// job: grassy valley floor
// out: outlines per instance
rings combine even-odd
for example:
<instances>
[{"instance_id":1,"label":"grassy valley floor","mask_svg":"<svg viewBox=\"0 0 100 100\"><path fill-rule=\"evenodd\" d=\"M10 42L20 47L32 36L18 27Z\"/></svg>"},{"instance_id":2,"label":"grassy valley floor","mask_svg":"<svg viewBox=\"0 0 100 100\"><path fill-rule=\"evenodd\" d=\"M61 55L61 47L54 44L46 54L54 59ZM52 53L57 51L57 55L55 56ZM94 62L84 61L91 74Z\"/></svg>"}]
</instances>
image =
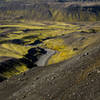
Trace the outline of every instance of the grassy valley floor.
<instances>
[{"instance_id":1,"label":"grassy valley floor","mask_svg":"<svg viewBox=\"0 0 100 100\"><path fill-rule=\"evenodd\" d=\"M25 22L15 23L9 22L9 24L5 24L4 21L0 26L0 59L1 65L0 69L1 77L8 78L15 75L19 74L22 72L24 72L31 68L38 66L36 63L38 60L42 63L41 56L49 52L44 51L46 50L44 49L49 49L54 51L57 53L55 53L51 56L50 56L49 60L47 60L46 64L49 65L61 62L70 58L71 58L76 55L81 53L83 50L88 49L88 46L92 45L96 42L99 41L100 34L99 33L100 31L99 22L97 23L92 23L94 22L88 23L73 23L53 22L34 22L34 21L30 23L31 22L23 21ZM43 65L41 64L40 64L38 65L41 66ZM16 61L14 60L15 58L16 60Z\"/></svg>"}]
</instances>

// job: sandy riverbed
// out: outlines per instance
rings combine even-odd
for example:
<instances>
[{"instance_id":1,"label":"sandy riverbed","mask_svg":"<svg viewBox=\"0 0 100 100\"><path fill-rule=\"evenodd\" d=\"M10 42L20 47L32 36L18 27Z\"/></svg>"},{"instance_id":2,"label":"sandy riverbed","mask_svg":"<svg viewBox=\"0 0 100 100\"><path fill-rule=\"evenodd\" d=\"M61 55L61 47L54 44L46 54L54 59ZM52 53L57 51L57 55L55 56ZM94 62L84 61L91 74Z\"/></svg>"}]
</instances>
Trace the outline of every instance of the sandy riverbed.
<instances>
[{"instance_id":1,"label":"sandy riverbed","mask_svg":"<svg viewBox=\"0 0 100 100\"><path fill-rule=\"evenodd\" d=\"M56 51L49 49L44 49L48 52L46 54L42 55L36 63L38 66L45 66L48 62L48 61L52 55L53 55L57 52Z\"/></svg>"}]
</instances>

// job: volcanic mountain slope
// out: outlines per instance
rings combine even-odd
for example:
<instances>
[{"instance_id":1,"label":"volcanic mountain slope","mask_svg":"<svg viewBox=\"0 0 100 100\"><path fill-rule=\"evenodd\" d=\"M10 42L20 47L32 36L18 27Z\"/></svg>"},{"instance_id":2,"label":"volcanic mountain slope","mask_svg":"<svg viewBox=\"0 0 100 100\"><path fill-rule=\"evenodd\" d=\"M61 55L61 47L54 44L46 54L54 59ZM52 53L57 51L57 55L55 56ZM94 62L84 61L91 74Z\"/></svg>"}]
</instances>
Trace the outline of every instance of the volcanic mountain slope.
<instances>
[{"instance_id":1,"label":"volcanic mountain slope","mask_svg":"<svg viewBox=\"0 0 100 100\"><path fill-rule=\"evenodd\" d=\"M6 19L5 18L10 20L13 19L14 21L17 20L21 21L28 20L49 21L51 20L54 21L74 22L77 21L99 21L100 19L100 2L89 2L91 3L83 2L68 2L64 3L63 1L63 3L59 2L52 2L52 1L48 3L47 1L43 2L43 0L40 0L39 2L36 0L34 0L38 2L35 2L31 1L27 2L22 0L23 1L19 1L15 0L16 1L10 0L12 1L1 3L0 4L0 9L1 15L0 15L2 19Z\"/></svg>"},{"instance_id":2,"label":"volcanic mountain slope","mask_svg":"<svg viewBox=\"0 0 100 100\"><path fill-rule=\"evenodd\" d=\"M67 100L65 99L72 100L91 100L91 98L94 100L99 100L100 98L100 84L99 86L100 80L100 22L83 22L71 24L63 23L59 22L55 24L52 22L47 23L47 25L45 21L45 25L44 23L37 23L37 26L31 26L30 24L26 24L30 26L25 26L25 23L22 27L22 24L17 25L13 25L13 29L15 26L17 29L16 33L20 33L20 35L19 34L15 34L14 35L15 31L9 34L5 34L10 38L2 38L6 40L7 41L1 41L0 50L1 50L0 54L2 58L4 54L3 50L4 51L8 49L6 57L7 55L10 59L14 58L7 64L7 58L9 62L9 60L7 57L6 60L1 59L3 62L3 66L0 62L1 73L3 71L5 72L0 74L2 76L10 77L8 76L10 75L11 78L4 81L0 83L0 96L1 100L44 100ZM39 53L41 56L41 49L42 47L42 52L45 54L44 48L52 49L58 51L49 59L48 64L51 64L47 66L37 66L33 65L34 60L35 56L38 57ZM12 30L12 25L1 25L1 30L4 31L8 31L7 28L11 30ZM40 44L35 44L35 48L34 46L34 38L30 38L32 35L36 37L36 39L42 39L42 41L40 42L35 42ZM25 71L27 71L19 75L15 74L15 69L20 72ZM19 63L22 61L24 62L21 62L22 66L18 64L16 67L16 62ZM24 41L19 42L18 40L14 39L17 38ZM38 32L43 32L42 35ZM22 29L25 33L21 32ZM7 70L5 71L1 69L5 69ZM3 80L1 76L0 78L2 80ZM28 45L28 49L26 48ZM32 47L29 46L33 45ZM15 61L14 60L16 57ZM33 68L31 69L28 68ZM19 31L20 28L20 32Z\"/></svg>"},{"instance_id":3,"label":"volcanic mountain slope","mask_svg":"<svg viewBox=\"0 0 100 100\"><path fill-rule=\"evenodd\" d=\"M38 22L28 21L21 23L22 22L16 23L11 21L10 23L10 20L8 25L8 20L4 20L6 21L0 22L2 23L0 27L0 72L0 81L2 81L15 75L17 75L30 69L31 68L38 67L38 63L41 66L43 66L41 63L44 63L44 66L61 62L74 56L81 53L83 50L88 48L88 46L96 42L97 41L99 41L100 33L99 35L100 30L100 26L99 28L100 23L99 22L83 23L73 23L53 22ZM46 60L42 59L45 57L43 55L47 56L45 58ZM48 55L48 52L52 51L50 52L53 52Z\"/></svg>"},{"instance_id":4,"label":"volcanic mountain slope","mask_svg":"<svg viewBox=\"0 0 100 100\"><path fill-rule=\"evenodd\" d=\"M40 67L34 68L28 71L17 76L13 77L8 80L4 81L5 82L0 83L0 96L1 100L44 100L67 100L65 99L72 100L100 100L100 37L99 35L99 39L94 42L87 47L79 54L75 56L68 60L66 60L60 63L43 67ZM87 33L82 33L85 34Z\"/></svg>"},{"instance_id":5,"label":"volcanic mountain slope","mask_svg":"<svg viewBox=\"0 0 100 100\"><path fill-rule=\"evenodd\" d=\"M3 100L100 100L100 21L100 2L65 2L65 0L6 0L0 2L0 83L0 99ZM43 60L44 66L41 66L41 62ZM51 52L48 57L48 51ZM44 56L46 60L44 62Z\"/></svg>"}]
</instances>

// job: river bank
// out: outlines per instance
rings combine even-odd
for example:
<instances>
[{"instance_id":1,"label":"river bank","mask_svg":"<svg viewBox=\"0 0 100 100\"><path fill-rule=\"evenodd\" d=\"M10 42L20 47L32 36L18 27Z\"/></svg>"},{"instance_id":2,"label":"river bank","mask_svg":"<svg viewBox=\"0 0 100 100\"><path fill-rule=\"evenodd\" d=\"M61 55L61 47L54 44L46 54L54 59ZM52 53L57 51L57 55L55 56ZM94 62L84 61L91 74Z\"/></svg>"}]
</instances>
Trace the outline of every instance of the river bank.
<instances>
[{"instance_id":1,"label":"river bank","mask_svg":"<svg viewBox=\"0 0 100 100\"><path fill-rule=\"evenodd\" d=\"M44 66L48 64L48 59L49 61L50 57L56 53L56 51L50 49L46 49L44 50L48 52L47 53L42 55L41 57L40 55L40 58L38 60L35 64L38 66Z\"/></svg>"}]
</instances>

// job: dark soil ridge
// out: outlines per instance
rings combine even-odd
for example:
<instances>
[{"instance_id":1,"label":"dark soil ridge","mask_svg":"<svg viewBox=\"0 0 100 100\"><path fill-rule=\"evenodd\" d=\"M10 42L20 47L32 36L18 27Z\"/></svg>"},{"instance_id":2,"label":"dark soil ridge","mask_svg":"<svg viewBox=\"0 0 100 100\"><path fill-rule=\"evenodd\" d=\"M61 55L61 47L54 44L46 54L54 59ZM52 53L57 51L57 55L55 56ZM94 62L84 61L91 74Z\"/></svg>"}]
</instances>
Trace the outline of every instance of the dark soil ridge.
<instances>
[{"instance_id":1,"label":"dark soil ridge","mask_svg":"<svg viewBox=\"0 0 100 100\"><path fill-rule=\"evenodd\" d=\"M65 61L58 64L51 65L47 67L41 67L35 68L29 71L17 76L13 77L12 78L1 83L0 84L0 96L1 100L100 100L100 44L96 44L95 47L92 47L88 50L82 51L84 52L79 55L75 56L74 57L70 59Z\"/></svg>"}]
</instances>

